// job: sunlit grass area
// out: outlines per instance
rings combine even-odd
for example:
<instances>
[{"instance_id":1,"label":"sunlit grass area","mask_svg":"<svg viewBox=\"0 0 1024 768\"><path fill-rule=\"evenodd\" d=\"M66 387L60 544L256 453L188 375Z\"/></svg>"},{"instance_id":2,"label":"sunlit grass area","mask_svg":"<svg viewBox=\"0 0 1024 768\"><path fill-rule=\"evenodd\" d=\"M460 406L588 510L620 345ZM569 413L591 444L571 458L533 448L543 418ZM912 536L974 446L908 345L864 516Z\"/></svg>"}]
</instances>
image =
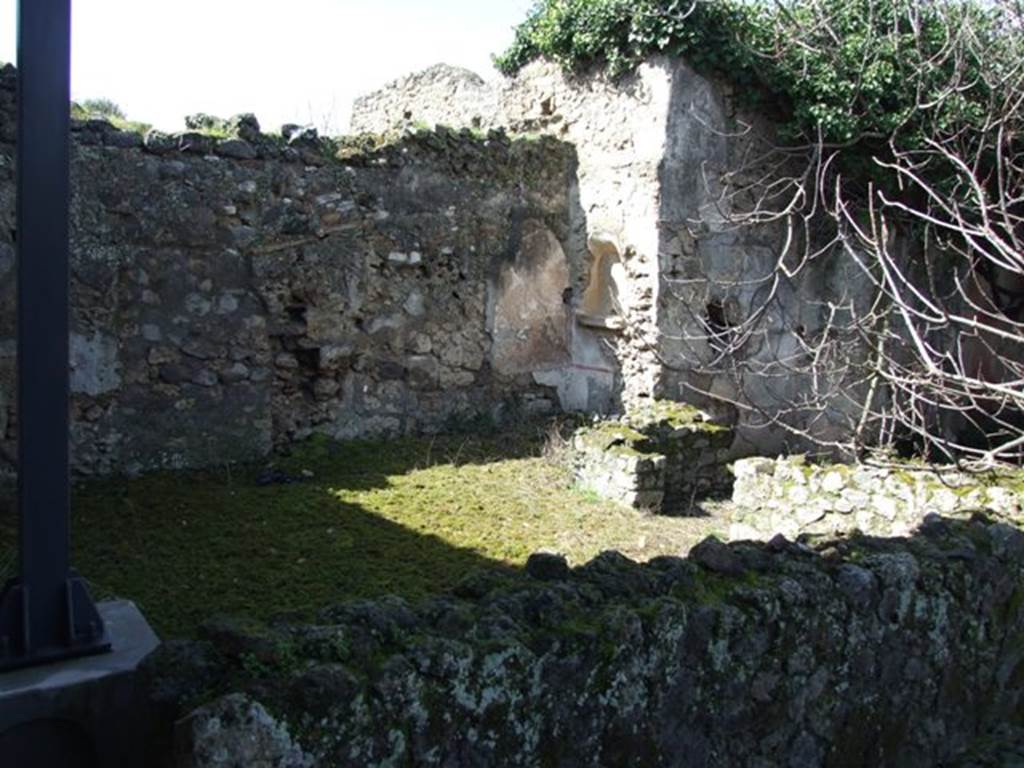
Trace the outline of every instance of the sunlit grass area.
<instances>
[{"instance_id":1,"label":"sunlit grass area","mask_svg":"<svg viewBox=\"0 0 1024 768\"><path fill-rule=\"evenodd\" d=\"M100 598L116 596L135 600L162 635L191 634L203 619L226 613L265 619L280 614L307 613L332 602L391 593L412 599L448 590L479 568L513 572L539 549L559 551L578 564L606 549L618 549L637 559L683 552L706 535L723 529L726 524L714 518L671 518L650 516L600 500L573 489L565 464L554 457L543 430L529 429L516 434L466 435L337 444L318 439L303 444L265 465L197 473L165 473L138 478L92 481L76 487L73 506L73 562ZM12 552L17 524L10 510L0 520L0 552Z\"/></svg>"}]
</instances>

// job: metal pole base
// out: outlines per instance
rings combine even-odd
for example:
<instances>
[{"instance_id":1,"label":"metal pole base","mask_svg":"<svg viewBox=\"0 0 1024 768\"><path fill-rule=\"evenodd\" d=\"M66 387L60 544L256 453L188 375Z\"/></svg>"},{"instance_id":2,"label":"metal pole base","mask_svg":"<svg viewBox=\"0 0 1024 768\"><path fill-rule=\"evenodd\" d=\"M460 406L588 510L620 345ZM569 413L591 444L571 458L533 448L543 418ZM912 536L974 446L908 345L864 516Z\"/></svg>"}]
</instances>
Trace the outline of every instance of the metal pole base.
<instances>
[{"instance_id":1,"label":"metal pole base","mask_svg":"<svg viewBox=\"0 0 1024 768\"><path fill-rule=\"evenodd\" d=\"M88 592L83 579L71 570L64 586L64 641L62 645L38 646L34 644L30 629L31 597L28 589L17 580L9 581L0 595L0 672L111 651L111 643L100 615Z\"/></svg>"}]
</instances>

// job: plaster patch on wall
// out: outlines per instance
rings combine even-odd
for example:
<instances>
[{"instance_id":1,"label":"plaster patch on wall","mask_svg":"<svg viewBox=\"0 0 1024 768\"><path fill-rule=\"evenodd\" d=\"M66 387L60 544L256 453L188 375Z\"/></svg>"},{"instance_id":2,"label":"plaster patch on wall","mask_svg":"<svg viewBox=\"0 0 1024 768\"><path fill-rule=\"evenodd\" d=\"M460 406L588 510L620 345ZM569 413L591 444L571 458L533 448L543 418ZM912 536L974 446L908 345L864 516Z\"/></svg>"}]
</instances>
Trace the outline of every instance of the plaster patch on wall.
<instances>
[{"instance_id":1,"label":"plaster patch on wall","mask_svg":"<svg viewBox=\"0 0 1024 768\"><path fill-rule=\"evenodd\" d=\"M526 221L524 225L524 234L514 261L503 266L492 289L493 305L491 333L494 341L492 362L495 370L504 375L513 375L550 367L568 360L567 306L563 297L570 283L569 267L564 250L555 235L539 221Z\"/></svg>"},{"instance_id":2,"label":"plaster patch on wall","mask_svg":"<svg viewBox=\"0 0 1024 768\"><path fill-rule=\"evenodd\" d=\"M614 395L616 384L616 377L613 371L588 368L577 364L564 367L534 372L533 379L537 384L554 388L557 393L560 407L568 412L608 413L614 404Z\"/></svg>"},{"instance_id":3,"label":"plaster patch on wall","mask_svg":"<svg viewBox=\"0 0 1024 768\"><path fill-rule=\"evenodd\" d=\"M577 321L584 326L614 330L620 330L625 326L621 297L627 277L620 256L621 250L613 236L600 233L595 233L590 236L588 244L592 259L588 284L583 296L581 306L577 313Z\"/></svg>"},{"instance_id":4,"label":"plaster patch on wall","mask_svg":"<svg viewBox=\"0 0 1024 768\"><path fill-rule=\"evenodd\" d=\"M95 396L118 390L121 384L120 369L117 340L96 331L90 338L76 333L71 334L70 345L71 392Z\"/></svg>"}]
</instances>

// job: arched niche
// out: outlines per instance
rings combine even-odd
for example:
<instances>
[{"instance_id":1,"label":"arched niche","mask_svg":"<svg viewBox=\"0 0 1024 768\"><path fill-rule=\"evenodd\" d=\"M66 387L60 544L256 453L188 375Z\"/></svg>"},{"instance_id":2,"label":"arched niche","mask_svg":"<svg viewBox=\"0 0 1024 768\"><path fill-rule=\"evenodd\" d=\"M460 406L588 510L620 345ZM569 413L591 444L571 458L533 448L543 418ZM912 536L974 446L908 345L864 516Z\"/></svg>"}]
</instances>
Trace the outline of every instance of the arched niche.
<instances>
[{"instance_id":1,"label":"arched niche","mask_svg":"<svg viewBox=\"0 0 1024 768\"><path fill-rule=\"evenodd\" d=\"M578 324L589 327L614 331L624 329L625 321L623 316L621 297L624 292L626 278L619 245L613 237L602 233L597 233L589 237L588 246L591 256L589 280L576 315Z\"/></svg>"},{"instance_id":2,"label":"arched niche","mask_svg":"<svg viewBox=\"0 0 1024 768\"><path fill-rule=\"evenodd\" d=\"M499 265L497 278L491 286L488 313L489 330L493 339L492 364L497 373L508 376L551 368L569 361L568 310L564 299L570 280L568 262L560 241L541 220L528 220L522 224L523 233L515 257Z\"/></svg>"}]
</instances>

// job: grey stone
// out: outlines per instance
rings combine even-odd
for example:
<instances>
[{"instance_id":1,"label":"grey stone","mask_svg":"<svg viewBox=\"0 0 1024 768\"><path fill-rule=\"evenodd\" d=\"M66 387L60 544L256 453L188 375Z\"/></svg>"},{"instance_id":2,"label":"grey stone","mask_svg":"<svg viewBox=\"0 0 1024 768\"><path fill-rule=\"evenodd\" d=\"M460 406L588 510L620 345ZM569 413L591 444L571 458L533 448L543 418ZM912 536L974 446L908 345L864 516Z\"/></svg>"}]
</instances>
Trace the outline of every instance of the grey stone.
<instances>
[{"instance_id":1,"label":"grey stone","mask_svg":"<svg viewBox=\"0 0 1024 768\"><path fill-rule=\"evenodd\" d=\"M144 136L144 145L146 150L155 154L168 154L177 150L179 145L178 139L170 135L157 130L151 130Z\"/></svg>"},{"instance_id":2,"label":"grey stone","mask_svg":"<svg viewBox=\"0 0 1024 768\"><path fill-rule=\"evenodd\" d=\"M219 382L218 375L211 370L204 368L196 372L192 378L192 382L203 387L215 387Z\"/></svg>"},{"instance_id":3,"label":"grey stone","mask_svg":"<svg viewBox=\"0 0 1024 768\"><path fill-rule=\"evenodd\" d=\"M564 556L556 553L538 552L530 555L526 564L526 571L532 578L544 581L554 581L566 579L570 573L568 564Z\"/></svg>"},{"instance_id":4,"label":"grey stone","mask_svg":"<svg viewBox=\"0 0 1024 768\"><path fill-rule=\"evenodd\" d=\"M105 136L104 143L108 146L123 148L134 148L143 146L144 142L144 138L142 134L128 131L114 131L109 133Z\"/></svg>"},{"instance_id":5,"label":"grey stone","mask_svg":"<svg viewBox=\"0 0 1024 768\"><path fill-rule=\"evenodd\" d=\"M708 537L696 545L690 552L690 558L706 568L714 572L732 575L739 575L747 571L741 559L732 551L728 545L713 537Z\"/></svg>"},{"instance_id":6,"label":"grey stone","mask_svg":"<svg viewBox=\"0 0 1024 768\"><path fill-rule=\"evenodd\" d=\"M232 384L247 380L250 376L251 370L241 362L237 362L221 373L221 379L228 384Z\"/></svg>"},{"instance_id":7,"label":"grey stone","mask_svg":"<svg viewBox=\"0 0 1024 768\"><path fill-rule=\"evenodd\" d=\"M231 694L195 711L177 729L177 752L185 757L177 763L182 768L230 768L243 765L252 768L311 768L315 763L293 740L285 726L272 718L263 706L241 694Z\"/></svg>"},{"instance_id":8,"label":"grey stone","mask_svg":"<svg viewBox=\"0 0 1024 768\"><path fill-rule=\"evenodd\" d=\"M277 355L274 361L275 366L281 369L294 370L299 368L299 363L297 358L294 354L286 353L282 353Z\"/></svg>"},{"instance_id":9,"label":"grey stone","mask_svg":"<svg viewBox=\"0 0 1024 768\"><path fill-rule=\"evenodd\" d=\"M296 147L319 148L319 134L316 128L312 126L288 126L289 129L287 135L283 134L289 145L294 148Z\"/></svg>"},{"instance_id":10,"label":"grey stone","mask_svg":"<svg viewBox=\"0 0 1024 768\"><path fill-rule=\"evenodd\" d=\"M71 391L92 396L98 396L118 389L121 383L119 353L117 340L98 332L88 337L77 333L72 333L70 339Z\"/></svg>"},{"instance_id":11,"label":"grey stone","mask_svg":"<svg viewBox=\"0 0 1024 768\"><path fill-rule=\"evenodd\" d=\"M327 371L335 371L345 369L351 364L354 353L353 347L348 345L326 345L320 348L319 361L321 369Z\"/></svg>"},{"instance_id":12,"label":"grey stone","mask_svg":"<svg viewBox=\"0 0 1024 768\"><path fill-rule=\"evenodd\" d=\"M877 589L877 581L873 573L861 567L851 564L844 564L838 569L837 580L840 590L856 605L862 608L868 605L872 600Z\"/></svg>"},{"instance_id":13,"label":"grey stone","mask_svg":"<svg viewBox=\"0 0 1024 768\"><path fill-rule=\"evenodd\" d=\"M241 160L251 160L256 158L258 153L248 141L237 139L226 139L218 142L215 149L217 154L229 158Z\"/></svg>"},{"instance_id":14,"label":"grey stone","mask_svg":"<svg viewBox=\"0 0 1024 768\"><path fill-rule=\"evenodd\" d=\"M229 122L229 131L241 139L247 142L258 142L262 137L260 124L256 116L250 113L245 113L233 116Z\"/></svg>"},{"instance_id":15,"label":"grey stone","mask_svg":"<svg viewBox=\"0 0 1024 768\"><path fill-rule=\"evenodd\" d=\"M436 390L439 386L439 364L435 357L422 355L415 355L407 358L408 380L411 387L422 390Z\"/></svg>"},{"instance_id":16,"label":"grey stone","mask_svg":"<svg viewBox=\"0 0 1024 768\"><path fill-rule=\"evenodd\" d=\"M178 143L178 148L180 151L194 154L207 155L213 152L216 140L211 136L193 131L180 133L175 135Z\"/></svg>"},{"instance_id":17,"label":"grey stone","mask_svg":"<svg viewBox=\"0 0 1024 768\"><path fill-rule=\"evenodd\" d=\"M418 291L412 291L406 300L403 307L408 314L414 317L421 317L426 313L426 309L424 299L422 293Z\"/></svg>"}]
</instances>

